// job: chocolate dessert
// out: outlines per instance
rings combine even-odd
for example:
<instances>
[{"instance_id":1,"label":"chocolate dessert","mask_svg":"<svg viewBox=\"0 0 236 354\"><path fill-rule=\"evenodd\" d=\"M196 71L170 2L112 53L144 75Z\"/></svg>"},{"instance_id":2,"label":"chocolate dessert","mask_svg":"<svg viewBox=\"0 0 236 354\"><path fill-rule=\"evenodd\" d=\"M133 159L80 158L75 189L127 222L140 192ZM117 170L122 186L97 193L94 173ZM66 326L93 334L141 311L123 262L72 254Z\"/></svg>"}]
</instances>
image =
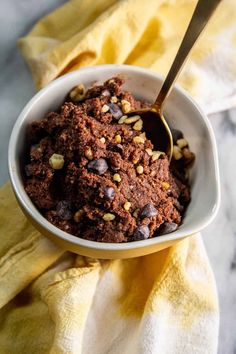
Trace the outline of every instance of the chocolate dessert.
<instances>
[{"instance_id":1,"label":"chocolate dessert","mask_svg":"<svg viewBox=\"0 0 236 354\"><path fill-rule=\"evenodd\" d=\"M123 80L116 77L86 90L81 83L69 93L66 101L57 112L50 112L41 120L33 122L29 128L28 141L30 147L25 168L25 189L31 199L46 219L64 231L84 239L103 242L126 242L146 239L174 231L178 228L190 199L190 191L187 172L194 159L194 154L189 150L188 143L180 131L173 130L174 144L174 152L171 164L164 152L154 150L153 144L146 136L140 115L126 116L129 112L149 105L136 99L130 92L122 90Z\"/></svg>"}]
</instances>

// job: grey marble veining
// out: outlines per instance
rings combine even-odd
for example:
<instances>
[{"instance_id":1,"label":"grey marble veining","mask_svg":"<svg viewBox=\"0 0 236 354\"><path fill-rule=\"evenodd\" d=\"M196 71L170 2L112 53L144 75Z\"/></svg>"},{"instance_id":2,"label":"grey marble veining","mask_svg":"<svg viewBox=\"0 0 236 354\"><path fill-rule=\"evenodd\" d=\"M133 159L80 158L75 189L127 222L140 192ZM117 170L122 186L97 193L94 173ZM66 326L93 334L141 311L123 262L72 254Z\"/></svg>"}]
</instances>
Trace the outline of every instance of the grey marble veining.
<instances>
[{"instance_id":1,"label":"grey marble veining","mask_svg":"<svg viewBox=\"0 0 236 354\"><path fill-rule=\"evenodd\" d=\"M219 354L236 354L236 257L236 190L235 186L236 176L236 156L235 152L236 136L236 108L226 112L212 115L210 119L217 138L221 176L222 201L220 210L214 222L202 232L203 237L216 279L219 294L221 321L220 327ZM65 2L65 0L2 0L0 15L0 81L0 121L1 125L0 134L0 186L8 179L7 162L7 150L11 129L18 115L26 103L33 95L35 91L30 74L17 48L16 43L17 38L26 34L38 18Z\"/></svg>"},{"instance_id":2,"label":"grey marble veining","mask_svg":"<svg viewBox=\"0 0 236 354\"><path fill-rule=\"evenodd\" d=\"M236 157L235 153L236 135L236 109L226 112L214 115L210 117L216 137L218 146L219 161L221 177L221 206L218 215L212 224L202 232L203 237L212 266L216 279L219 294L220 306L220 329L219 354L236 354L236 328L235 324L236 314L236 210L235 206L236 202L236 191L235 187L236 175Z\"/></svg>"}]
</instances>

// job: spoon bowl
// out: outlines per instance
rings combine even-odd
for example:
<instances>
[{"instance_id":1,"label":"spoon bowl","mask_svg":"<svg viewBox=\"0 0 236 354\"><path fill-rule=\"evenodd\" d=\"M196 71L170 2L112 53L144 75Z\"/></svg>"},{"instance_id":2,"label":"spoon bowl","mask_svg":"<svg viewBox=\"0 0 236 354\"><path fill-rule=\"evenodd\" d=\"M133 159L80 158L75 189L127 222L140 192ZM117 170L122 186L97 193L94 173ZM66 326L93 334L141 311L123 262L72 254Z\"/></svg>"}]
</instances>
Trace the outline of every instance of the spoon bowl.
<instances>
[{"instance_id":1,"label":"spoon bowl","mask_svg":"<svg viewBox=\"0 0 236 354\"><path fill-rule=\"evenodd\" d=\"M144 109L133 112L127 115L131 116L135 114L135 115L139 115L143 122L143 128L145 132L148 139L152 142L154 146L154 150L166 153L170 160L172 156L173 148L173 140L171 131L168 124L163 115L158 109L153 106L150 108Z\"/></svg>"}]
</instances>

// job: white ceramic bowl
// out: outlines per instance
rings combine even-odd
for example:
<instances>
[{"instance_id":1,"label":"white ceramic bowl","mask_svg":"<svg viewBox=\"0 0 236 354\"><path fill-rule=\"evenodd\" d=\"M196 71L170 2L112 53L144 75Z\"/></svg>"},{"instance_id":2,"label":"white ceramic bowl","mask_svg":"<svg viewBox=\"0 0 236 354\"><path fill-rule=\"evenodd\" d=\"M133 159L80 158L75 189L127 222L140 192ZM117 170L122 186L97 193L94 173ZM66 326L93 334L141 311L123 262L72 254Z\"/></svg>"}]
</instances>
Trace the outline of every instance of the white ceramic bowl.
<instances>
[{"instance_id":1,"label":"white ceramic bowl","mask_svg":"<svg viewBox=\"0 0 236 354\"><path fill-rule=\"evenodd\" d=\"M63 102L67 94L75 85L83 82L87 88L96 82L101 82L116 75L122 75L125 80L125 88L131 91L135 96L153 102L163 81L158 75L148 70L139 67L123 65L103 65L83 69L64 75L51 83L34 96L19 115L12 132L9 145L9 169L12 186L20 206L25 214L38 230L58 244L68 250L82 255L99 258L126 258L139 256L151 253L167 247L177 241L193 234L203 229L212 221L218 210L220 198L219 176L216 144L212 128L206 116L188 94L179 88L175 87L166 104L165 115L172 127L182 130L186 138L190 143L191 150L196 154L196 161L191 172L191 193L192 199L181 226L173 233L146 240L117 244L96 242L85 240L64 232L51 224L43 217L31 201L24 189L21 171L22 165L21 160L24 153L26 130L27 125L34 120L42 119L47 112L57 109Z\"/></svg>"}]
</instances>

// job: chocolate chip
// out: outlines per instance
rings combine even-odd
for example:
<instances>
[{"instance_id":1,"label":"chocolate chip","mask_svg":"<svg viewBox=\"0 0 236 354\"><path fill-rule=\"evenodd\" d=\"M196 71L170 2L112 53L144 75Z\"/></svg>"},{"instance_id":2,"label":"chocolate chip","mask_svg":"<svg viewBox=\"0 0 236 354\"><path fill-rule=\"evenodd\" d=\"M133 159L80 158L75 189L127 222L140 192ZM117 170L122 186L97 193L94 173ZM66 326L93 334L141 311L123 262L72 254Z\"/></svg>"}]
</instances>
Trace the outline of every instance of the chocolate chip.
<instances>
[{"instance_id":1,"label":"chocolate chip","mask_svg":"<svg viewBox=\"0 0 236 354\"><path fill-rule=\"evenodd\" d=\"M178 228L178 225L176 223L172 222L168 223L169 222L164 222L158 229L155 234L155 236L159 236L161 235L168 234L174 231Z\"/></svg>"},{"instance_id":2,"label":"chocolate chip","mask_svg":"<svg viewBox=\"0 0 236 354\"><path fill-rule=\"evenodd\" d=\"M149 217L147 218L149 218L157 215L157 211L155 207L151 204L146 204L143 208L140 213L140 217L143 218Z\"/></svg>"},{"instance_id":3,"label":"chocolate chip","mask_svg":"<svg viewBox=\"0 0 236 354\"><path fill-rule=\"evenodd\" d=\"M32 174L32 170L31 166L32 168L31 164L27 164L25 167L25 172L27 177L31 176Z\"/></svg>"},{"instance_id":4,"label":"chocolate chip","mask_svg":"<svg viewBox=\"0 0 236 354\"><path fill-rule=\"evenodd\" d=\"M110 187L106 187L104 190L104 198L110 201L114 199L115 195L115 191L114 188Z\"/></svg>"},{"instance_id":5,"label":"chocolate chip","mask_svg":"<svg viewBox=\"0 0 236 354\"><path fill-rule=\"evenodd\" d=\"M172 128L171 129L172 136L173 138L173 142L176 143L177 141L178 140L183 138L183 134L180 130Z\"/></svg>"},{"instance_id":6,"label":"chocolate chip","mask_svg":"<svg viewBox=\"0 0 236 354\"><path fill-rule=\"evenodd\" d=\"M132 239L134 240L132 241L145 240L143 239L148 239L149 235L150 235L150 231L147 225L143 225L138 227L137 228L134 234Z\"/></svg>"},{"instance_id":7,"label":"chocolate chip","mask_svg":"<svg viewBox=\"0 0 236 354\"><path fill-rule=\"evenodd\" d=\"M108 103L108 105L110 108L110 112L112 115L114 119L119 120L122 116L123 114L120 108L117 104L113 103Z\"/></svg>"},{"instance_id":8,"label":"chocolate chip","mask_svg":"<svg viewBox=\"0 0 236 354\"><path fill-rule=\"evenodd\" d=\"M97 159L99 160L94 160L88 163L88 169L94 173L99 174L97 175L102 175L107 171L108 167L106 160L102 158Z\"/></svg>"},{"instance_id":9,"label":"chocolate chip","mask_svg":"<svg viewBox=\"0 0 236 354\"><path fill-rule=\"evenodd\" d=\"M183 184L186 184L187 183L187 179L183 170L178 170L177 167L176 168L172 170L173 173L176 178L180 180ZM183 169L183 166L180 162L180 165L178 167L181 166ZM178 163L182 160L178 160L177 163Z\"/></svg>"},{"instance_id":10,"label":"chocolate chip","mask_svg":"<svg viewBox=\"0 0 236 354\"><path fill-rule=\"evenodd\" d=\"M184 210L184 206L180 204L178 200L177 199L174 203L174 205L179 212L182 213Z\"/></svg>"},{"instance_id":11,"label":"chocolate chip","mask_svg":"<svg viewBox=\"0 0 236 354\"><path fill-rule=\"evenodd\" d=\"M70 211L71 206L69 202L65 200L62 200L57 203L56 211L58 216L62 219L65 220L70 220L72 218L72 214L71 209Z\"/></svg>"},{"instance_id":12,"label":"chocolate chip","mask_svg":"<svg viewBox=\"0 0 236 354\"><path fill-rule=\"evenodd\" d=\"M109 143L107 147L108 149L109 150L110 150L114 152L117 152L122 153L124 149L122 145L123 144L114 144L110 143L110 145Z\"/></svg>"},{"instance_id":13,"label":"chocolate chip","mask_svg":"<svg viewBox=\"0 0 236 354\"><path fill-rule=\"evenodd\" d=\"M106 97L110 97L111 95L110 91L106 89L104 89L101 93L101 95Z\"/></svg>"},{"instance_id":14,"label":"chocolate chip","mask_svg":"<svg viewBox=\"0 0 236 354\"><path fill-rule=\"evenodd\" d=\"M187 206L190 200L190 192L188 188L186 187L184 187L181 191L181 193L179 197L179 201L181 205L186 206Z\"/></svg>"}]
</instances>

